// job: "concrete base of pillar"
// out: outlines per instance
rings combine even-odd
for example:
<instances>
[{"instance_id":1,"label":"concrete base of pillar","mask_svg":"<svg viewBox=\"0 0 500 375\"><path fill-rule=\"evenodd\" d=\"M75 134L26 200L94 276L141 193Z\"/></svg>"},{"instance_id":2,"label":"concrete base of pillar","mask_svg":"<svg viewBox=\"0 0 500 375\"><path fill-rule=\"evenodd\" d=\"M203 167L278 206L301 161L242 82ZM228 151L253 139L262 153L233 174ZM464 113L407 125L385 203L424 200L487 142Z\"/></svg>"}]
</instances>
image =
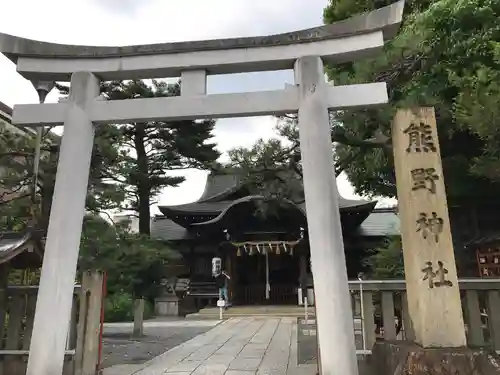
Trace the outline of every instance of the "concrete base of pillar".
<instances>
[{"instance_id":1,"label":"concrete base of pillar","mask_svg":"<svg viewBox=\"0 0 500 375\"><path fill-rule=\"evenodd\" d=\"M155 312L156 316L179 316L179 298L176 296L164 296L155 299Z\"/></svg>"},{"instance_id":2,"label":"concrete base of pillar","mask_svg":"<svg viewBox=\"0 0 500 375\"><path fill-rule=\"evenodd\" d=\"M413 343L401 341L394 341L392 342L377 342L373 348L372 355L367 364L371 367L371 374L376 375L427 375L431 374L440 375L450 374L457 375L500 375L500 358L494 351L487 349L455 348L424 349Z\"/></svg>"}]
</instances>

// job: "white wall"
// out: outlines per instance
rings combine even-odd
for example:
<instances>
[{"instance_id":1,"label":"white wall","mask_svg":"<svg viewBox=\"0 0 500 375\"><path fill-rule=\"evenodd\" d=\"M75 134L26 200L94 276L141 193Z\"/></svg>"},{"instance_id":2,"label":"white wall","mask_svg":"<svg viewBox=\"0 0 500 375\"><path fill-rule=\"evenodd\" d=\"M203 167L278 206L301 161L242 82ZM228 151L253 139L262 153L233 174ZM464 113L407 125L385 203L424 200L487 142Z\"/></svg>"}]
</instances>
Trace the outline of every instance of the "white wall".
<instances>
[{"instance_id":1,"label":"white wall","mask_svg":"<svg viewBox=\"0 0 500 375\"><path fill-rule=\"evenodd\" d=\"M116 214L118 215L113 215L113 221L114 223L118 223L126 221L130 221L129 227L129 231L132 233L138 233L139 231L139 219L136 217L132 215L128 214Z\"/></svg>"}]
</instances>

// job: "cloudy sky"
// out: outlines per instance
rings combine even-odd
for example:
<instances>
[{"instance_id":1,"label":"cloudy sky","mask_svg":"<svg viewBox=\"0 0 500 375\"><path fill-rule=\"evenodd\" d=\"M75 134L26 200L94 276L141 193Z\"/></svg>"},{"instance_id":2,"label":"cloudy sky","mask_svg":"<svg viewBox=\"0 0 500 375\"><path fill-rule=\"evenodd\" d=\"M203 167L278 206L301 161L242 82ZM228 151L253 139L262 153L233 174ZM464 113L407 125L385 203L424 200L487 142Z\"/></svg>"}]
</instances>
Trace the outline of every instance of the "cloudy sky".
<instances>
[{"instance_id":1,"label":"cloudy sky","mask_svg":"<svg viewBox=\"0 0 500 375\"><path fill-rule=\"evenodd\" d=\"M328 0L150 0L2 0L2 21L0 25L0 32L38 40L68 44L99 45L125 45L190 40L263 35L292 31L322 24L322 12ZM219 120L216 127L216 141L221 152L240 146L251 146L258 138L269 138L274 136L275 119L270 117ZM282 71L210 77L208 81L208 93L221 93L281 89L287 83L293 83L292 71ZM0 100L8 105L37 102L37 96L30 83L16 73L14 64L0 54ZM160 198L160 204L181 204L196 200L203 191L206 173L198 171L187 171L187 181L176 188L167 188ZM344 175L338 178L339 190L345 198L354 198L353 190ZM48 102L57 101L57 95L54 91L48 98Z\"/></svg>"}]
</instances>

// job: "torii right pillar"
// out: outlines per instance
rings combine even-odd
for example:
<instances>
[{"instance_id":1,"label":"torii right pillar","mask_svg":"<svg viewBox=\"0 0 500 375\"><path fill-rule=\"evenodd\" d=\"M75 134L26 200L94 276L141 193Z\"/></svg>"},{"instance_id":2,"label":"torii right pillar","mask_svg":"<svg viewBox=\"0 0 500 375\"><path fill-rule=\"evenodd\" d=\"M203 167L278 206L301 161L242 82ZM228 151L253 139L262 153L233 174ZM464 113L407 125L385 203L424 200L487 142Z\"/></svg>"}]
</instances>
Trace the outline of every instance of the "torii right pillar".
<instances>
[{"instance_id":1,"label":"torii right pillar","mask_svg":"<svg viewBox=\"0 0 500 375\"><path fill-rule=\"evenodd\" d=\"M436 122L433 108L419 108L414 110L398 110L393 123L392 133L399 213L400 217L409 312L416 342L424 347L466 347L466 338L459 291L456 265L451 234Z\"/></svg>"},{"instance_id":2,"label":"torii right pillar","mask_svg":"<svg viewBox=\"0 0 500 375\"><path fill-rule=\"evenodd\" d=\"M376 366L374 373L382 375L416 375L439 374L469 375L478 374L500 374L500 368L491 365L490 354L476 349L468 349L450 226L438 136L434 108L427 107L397 111L392 127L392 133L399 213L400 217L409 315L410 322L405 322L405 327L410 327L413 331L411 335L415 342L386 342L374 344L373 355Z\"/></svg>"}]
</instances>

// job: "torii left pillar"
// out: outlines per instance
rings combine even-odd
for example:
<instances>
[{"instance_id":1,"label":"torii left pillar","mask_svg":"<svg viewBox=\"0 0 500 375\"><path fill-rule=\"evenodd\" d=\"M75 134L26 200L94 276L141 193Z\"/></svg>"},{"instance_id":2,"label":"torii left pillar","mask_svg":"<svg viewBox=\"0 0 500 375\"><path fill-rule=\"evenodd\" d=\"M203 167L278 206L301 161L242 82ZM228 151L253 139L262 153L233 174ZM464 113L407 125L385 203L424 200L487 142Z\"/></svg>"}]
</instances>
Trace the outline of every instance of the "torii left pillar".
<instances>
[{"instance_id":1,"label":"torii left pillar","mask_svg":"<svg viewBox=\"0 0 500 375\"><path fill-rule=\"evenodd\" d=\"M77 72L72 75L63 134L60 147L59 157L43 264L34 320L27 371L26 375L62 375L67 334L69 327L77 265L88 184L90 164L94 140L94 127L87 114L87 106L99 96L99 79L92 74L87 72Z\"/></svg>"}]
</instances>

